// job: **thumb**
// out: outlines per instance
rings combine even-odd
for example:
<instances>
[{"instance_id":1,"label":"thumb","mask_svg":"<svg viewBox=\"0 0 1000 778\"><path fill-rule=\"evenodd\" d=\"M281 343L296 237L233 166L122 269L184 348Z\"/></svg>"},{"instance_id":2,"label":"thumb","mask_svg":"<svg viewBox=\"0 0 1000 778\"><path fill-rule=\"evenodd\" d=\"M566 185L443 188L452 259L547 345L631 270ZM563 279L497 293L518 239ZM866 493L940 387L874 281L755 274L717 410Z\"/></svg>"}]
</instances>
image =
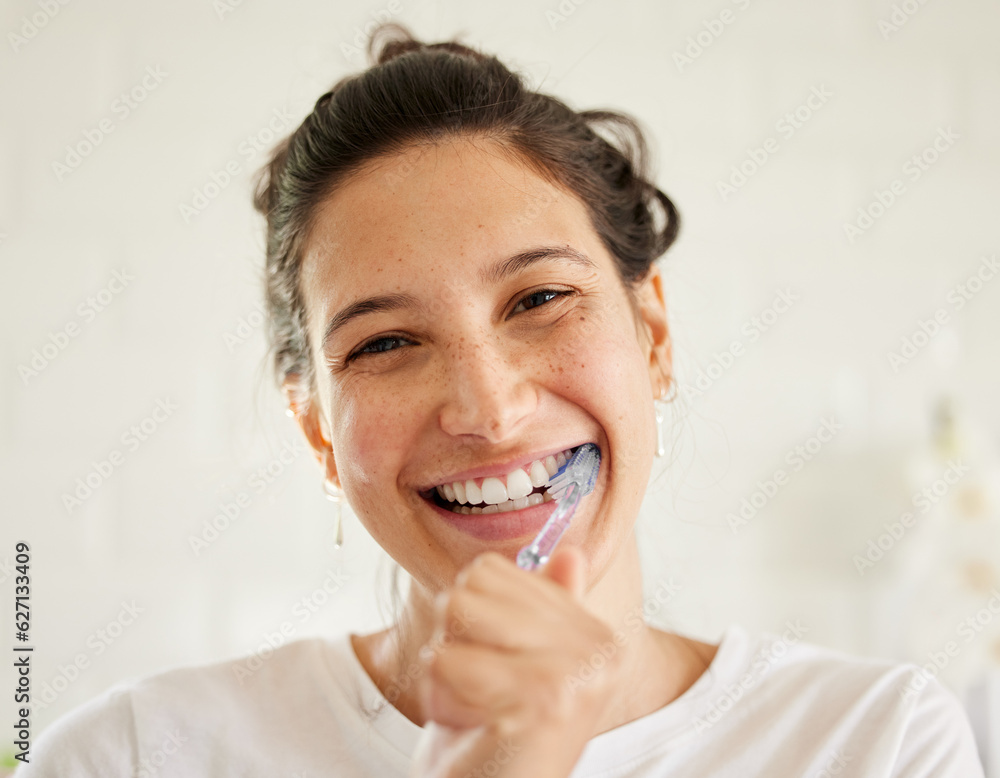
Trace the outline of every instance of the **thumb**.
<instances>
[{"instance_id":1,"label":"thumb","mask_svg":"<svg viewBox=\"0 0 1000 778\"><path fill-rule=\"evenodd\" d=\"M564 545L555 550L540 573L567 590L579 601L583 601L585 586L587 566L586 558L583 552L578 546Z\"/></svg>"}]
</instances>

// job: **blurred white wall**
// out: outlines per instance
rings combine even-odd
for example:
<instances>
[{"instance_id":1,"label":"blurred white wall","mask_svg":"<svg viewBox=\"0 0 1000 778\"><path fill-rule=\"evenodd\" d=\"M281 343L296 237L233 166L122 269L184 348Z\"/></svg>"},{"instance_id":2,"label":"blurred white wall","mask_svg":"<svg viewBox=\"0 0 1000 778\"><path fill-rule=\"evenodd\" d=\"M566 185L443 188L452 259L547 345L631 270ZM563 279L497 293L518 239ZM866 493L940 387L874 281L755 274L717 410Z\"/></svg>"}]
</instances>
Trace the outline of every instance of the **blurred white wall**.
<instances>
[{"instance_id":1,"label":"blurred white wall","mask_svg":"<svg viewBox=\"0 0 1000 778\"><path fill-rule=\"evenodd\" d=\"M50 16L32 0L8 0L0 10L0 266L3 276L0 424L4 507L0 537L3 645L12 645L14 543L30 543L35 692L52 689L52 702L35 712L35 731L122 678L253 651L285 621L294 624L293 637L375 629L384 624L390 562L348 513L344 548L336 552L318 470L268 378L259 310L263 227L250 208L250 178L276 137L291 130L335 80L366 65L353 40L375 16L392 16L429 41L456 35L502 58L575 108L611 107L634 114L648 131L659 183L683 212L682 236L663 261L676 357L686 403L669 418L671 454L653 474L639 529L650 589L672 577L681 589L656 618L677 630L714 642L729 622L778 631L788 618L807 624L810 640L852 652L925 663L953 639L961 646L939 677L963 697L1000 665L1000 624L987 605L1000 583L1000 289L997 179L1000 172L1000 5L989 0L796 2L460 2L280 3L262 0L153 3L70 2ZM240 508L229 528L196 556L189 542L227 502ZM293 614L329 578L338 590L305 620ZM63 499L87 476L103 482L71 510ZM106 478L91 473L115 448L121 455ZM132 624L115 627L124 603L142 611ZM11 690L15 679L7 662L0 663L0 687ZM906 338L917 347L904 361L891 359ZM74 160L68 150L89 138L95 148ZM967 641L959 625L981 614Z\"/></svg>"}]
</instances>

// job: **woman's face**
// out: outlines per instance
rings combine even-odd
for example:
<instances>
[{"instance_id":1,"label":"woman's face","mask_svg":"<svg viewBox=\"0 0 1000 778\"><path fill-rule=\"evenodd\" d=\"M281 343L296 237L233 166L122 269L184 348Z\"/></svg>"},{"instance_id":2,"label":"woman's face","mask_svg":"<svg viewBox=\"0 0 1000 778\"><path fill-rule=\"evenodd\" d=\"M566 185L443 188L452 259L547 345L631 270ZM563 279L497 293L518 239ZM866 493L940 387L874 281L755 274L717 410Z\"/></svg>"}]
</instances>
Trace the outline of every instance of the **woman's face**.
<instances>
[{"instance_id":1,"label":"woman's face","mask_svg":"<svg viewBox=\"0 0 1000 778\"><path fill-rule=\"evenodd\" d=\"M509 487L508 475L519 468L531 479L532 462L590 441L599 447L603 461L594 491L582 501L562 541L580 546L587 556L591 580L600 575L629 536L647 485L656 441L652 399L669 381L670 353L658 272L641 286L637 319L611 259L591 225L581 202L486 141L457 140L408 150L369 164L321 204L304 249L301 281L317 387L308 410L298 416L330 479L339 484L370 535L420 583L434 591L451 585L456 573L482 551L493 550L512 558L541 529L555 502L495 513L452 513L425 496L432 486L473 481L488 505L487 476ZM476 488L467 488L469 511Z\"/></svg>"}]
</instances>

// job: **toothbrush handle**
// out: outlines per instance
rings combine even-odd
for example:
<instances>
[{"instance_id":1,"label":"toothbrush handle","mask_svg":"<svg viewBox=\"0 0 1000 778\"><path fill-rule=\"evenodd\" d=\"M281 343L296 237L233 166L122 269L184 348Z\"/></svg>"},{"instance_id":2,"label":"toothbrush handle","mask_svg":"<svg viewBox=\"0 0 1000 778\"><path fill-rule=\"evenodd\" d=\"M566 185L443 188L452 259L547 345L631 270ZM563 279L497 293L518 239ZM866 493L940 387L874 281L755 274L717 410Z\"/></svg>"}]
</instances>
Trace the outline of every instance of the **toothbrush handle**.
<instances>
[{"instance_id":1,"label":"toothbrush handle","mask_svg":"<svg viewBox=\"0 0 1000 778\"><path fill-rule=\"evenodd\" d=\"M567 486L563 495L559 498L557 507L532 544L521 549L517 557L517 565L522 569L531 571L540 567L546 563L568 525L578 503L580 499L580 486L575 481L571 481Z\"/></svg>"}]
</instances>

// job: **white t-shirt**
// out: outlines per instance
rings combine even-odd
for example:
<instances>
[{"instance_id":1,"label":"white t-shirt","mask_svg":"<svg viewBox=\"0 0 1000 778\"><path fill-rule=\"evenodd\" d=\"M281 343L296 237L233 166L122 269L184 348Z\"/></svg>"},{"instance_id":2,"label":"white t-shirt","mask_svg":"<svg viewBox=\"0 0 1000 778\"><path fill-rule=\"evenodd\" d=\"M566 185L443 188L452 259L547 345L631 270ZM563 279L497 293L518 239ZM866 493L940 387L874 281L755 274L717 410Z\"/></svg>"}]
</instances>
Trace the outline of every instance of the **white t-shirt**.
<instances>
[{"instance_id":1,"label":"white t-shirt","mask_svg":"<svg viewBox=\"0 0 1000 778\"><path fill-rule=\"evenodd\" d=\"M956 696L915 665L860 658L801 641L793 624L783 635L764 633L753 639L740 624L726 628L709 669L677 699L650 714L590 739L570 778L674 777L709 778L830 778L982 778L983 773L969 721ZM405 778L422 731L387 702L360 664L346 633L333 638L301 639L277 648L248 678L246 658L174 669L121 683L57 720L41 733L16 778L193 778L200 776L257 776L269 778Z\"/></svg>"}]
</instances>

